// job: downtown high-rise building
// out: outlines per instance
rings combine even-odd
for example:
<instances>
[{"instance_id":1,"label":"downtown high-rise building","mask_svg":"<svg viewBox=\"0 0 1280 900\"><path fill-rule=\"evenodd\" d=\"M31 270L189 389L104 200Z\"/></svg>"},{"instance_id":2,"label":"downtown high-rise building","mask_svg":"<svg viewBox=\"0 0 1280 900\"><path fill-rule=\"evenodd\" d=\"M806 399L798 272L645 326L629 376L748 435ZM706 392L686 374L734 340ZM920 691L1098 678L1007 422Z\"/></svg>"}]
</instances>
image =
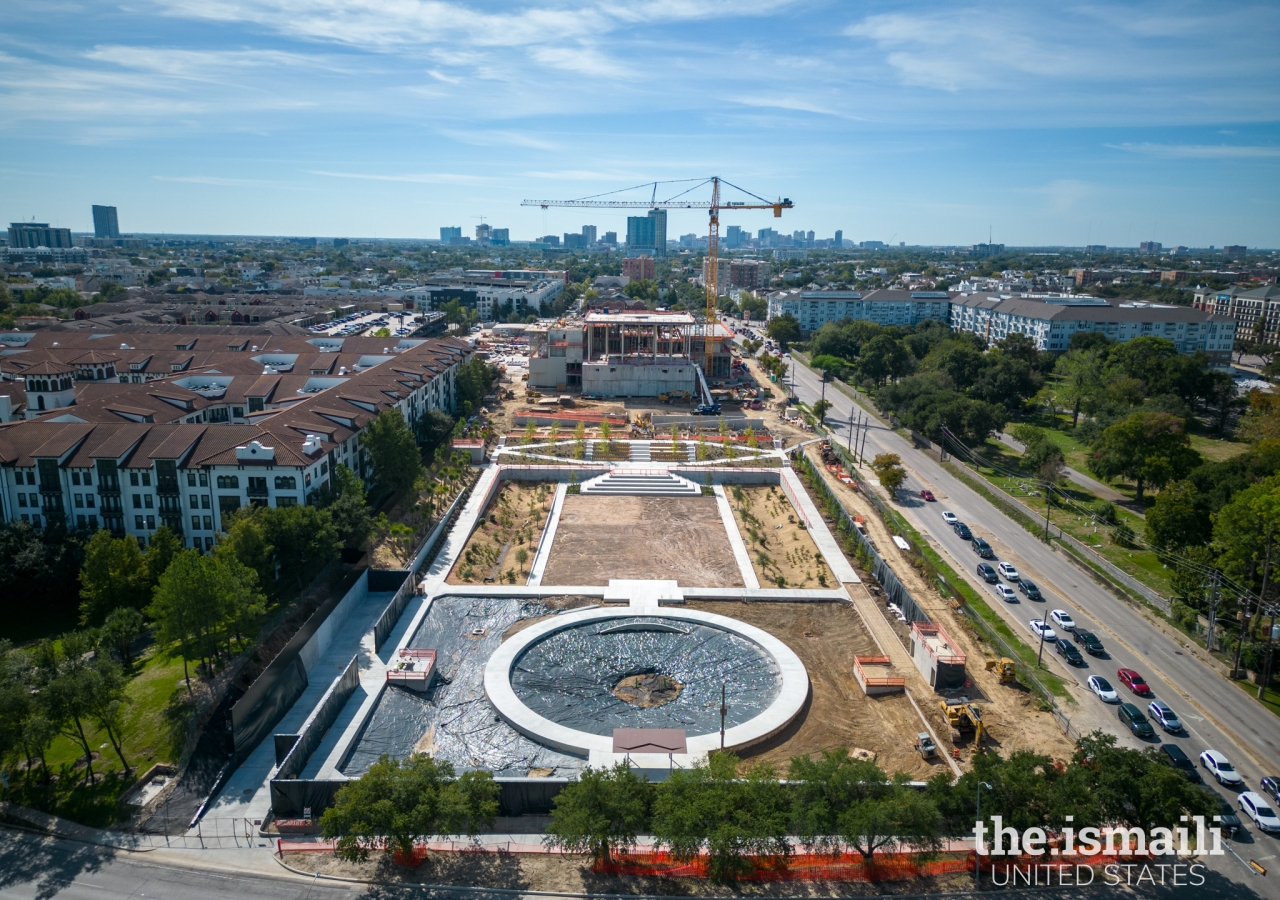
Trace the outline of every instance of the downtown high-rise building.
<instances>
[{"instance_id":1,"label":"downtown high-rise building","mask_svg":"<svg viewBox=\"0 0 1280 900\"><path fill-rule=\"evenodd\" d=\"M627 244L627 253L635 255L646 251L655 257L666 257L666 236L667 214L665 210L651 209L647 216L628 217Z\"/></svg>"},{"instance_id":2,"label":"downtown high-rise building","mask_svg":"<svg viewBox=\"0 0 1280 900\"><path fill-rule=\"evenodd\" d=\"M120 234L117 215L117 208L113 206L92 205L95 238L119 238Z\"/></svg>"},{"instance_id":3,"label":"downtown high-rise building","mask_svg":"<svg viewBox=\"0 0 1280 900\"><path fill-rule=\"evenodd\" d=\"M440 227L440 239L442 243L447 243L452 239L462 238L462 229L459 225L455 227Z\"/></svg>"},{"instance_id":4,"label":"downtown high-rise building","mask_svg":"<svg viewBox=\"0 0 1280 900\"><path fill-rule=\"evenodd\" d=\"M54 248L72 248L71 230L67 228L50 227L49 223L20 222L10 224L8 231L10 247L28 249L41 247Z\"/></svg>"},{"instance_id":5,"label":"downtown high-rise building","mask_svg":"<svg viewBox=\"0 0 1280 900\"><path fill-rule=\"evenodd\" d=\"M597 239L597 226L593 225L584 225L582 228L582 234L588 246L596 244Z\"/></svg>"}]
</instances>

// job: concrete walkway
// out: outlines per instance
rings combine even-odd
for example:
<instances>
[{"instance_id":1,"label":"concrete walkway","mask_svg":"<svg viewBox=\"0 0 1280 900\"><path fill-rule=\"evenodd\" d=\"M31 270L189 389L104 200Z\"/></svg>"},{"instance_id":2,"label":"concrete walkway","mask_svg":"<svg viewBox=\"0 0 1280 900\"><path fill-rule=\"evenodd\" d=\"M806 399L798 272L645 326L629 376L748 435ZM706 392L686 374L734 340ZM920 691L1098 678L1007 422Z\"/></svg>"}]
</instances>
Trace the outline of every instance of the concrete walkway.
<instances>
[{"instance_id":1,"label":"concrete walkway","mask_svg":"<svg viewBox=\"0 0 1280 900\"><path fill-rule=\"evenodd\" d=\"M720 485L714 487L718 508L745 586L749 589L759 589L761 585L752 565L748 552L730 506L724 486Z\"/></svg>"},{"instance_id":2,"label":"concrete walkway","mask_svg":"<svg viewBox=\"0 0 1280 900\"><path fill-rule=\"evenodd\" d=\"M568 488L568 483L559 483L556 488L552 507L549 514L548 521L531 567L527 585L534 586L541 585L558 526Z\"/></svg>"},{"instance_id":3,"label":"concrete walkway","mask_svg":"<svg viewBox=\"0 0 1280 900\"><path fill-rule=\"evenodd\" d=\"M781 470L781 478L784 490L803 517L810 534L836 579L840 583L860 583L861 580L846 558L838 543L827 527L822 515L809 496L800 478L793 469L788 467Z\"/></svg>"}]
</instances>

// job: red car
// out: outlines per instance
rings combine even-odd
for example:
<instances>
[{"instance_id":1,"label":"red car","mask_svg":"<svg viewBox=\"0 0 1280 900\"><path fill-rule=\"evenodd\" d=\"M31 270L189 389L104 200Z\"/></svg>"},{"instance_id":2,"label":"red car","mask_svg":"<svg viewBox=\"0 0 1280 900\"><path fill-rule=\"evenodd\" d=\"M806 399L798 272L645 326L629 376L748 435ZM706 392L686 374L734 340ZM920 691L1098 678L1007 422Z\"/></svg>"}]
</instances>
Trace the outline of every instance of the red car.
<instances>
[{"instance_id":1,"label":"red car","mask_svg":"<svg viewBox=\"0 0 1280 900\"><path fill-rule=\"evenodd\" d=\"M1135 694L1146 697L1151 695L1151 691L1149 686L1138 672L1131 669L1122 668L1117 671L1117 675L1121 682Z\"/></svg>"},{"instance_id":2,"label":"red car","mask_svg":"<svg viewBox=\"0 0 1280 900\"><path fill-rule=\"evenodd\" d=\"M927 489L920 490L920 497L924 500L930 502L935 502L936 498L931 491Z\"/></svg>"}]
</instances>

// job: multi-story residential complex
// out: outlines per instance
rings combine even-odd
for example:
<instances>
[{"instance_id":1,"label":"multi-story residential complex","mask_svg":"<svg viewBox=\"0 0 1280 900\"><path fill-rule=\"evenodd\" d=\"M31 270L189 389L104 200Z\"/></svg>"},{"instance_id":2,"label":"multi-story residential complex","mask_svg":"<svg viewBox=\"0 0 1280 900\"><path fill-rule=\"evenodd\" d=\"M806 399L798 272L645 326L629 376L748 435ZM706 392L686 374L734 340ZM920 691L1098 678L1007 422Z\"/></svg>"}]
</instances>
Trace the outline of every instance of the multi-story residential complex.
<instances>
[{"instance_id":1,"label":"multi-story residential complex","mask_svg":"<svg viewBox=\"0 0 1280 900\"><path fill-rule=\"evenodd\" d=\"M1254 288L1247 288L1234 285L1221 290L1197 289L1194 293L1193 307L1215 315L1228 317L1236 322L1234 335L1237 340L1261 342L1271 344L1280 344L1280 287L1273 284Z\"/></svg>"},{"instance_id":2,"label":"multi-story residential complex","mask_svg":"<svg viewBox=\"0 0 1280 900\"><path fill-rule=\"evenodd\" d=\"M756 290L768 286L772 272L771 262L763 260L740 258L719 257L717 267L717 290L720 295L727 295L734 290ZM706 284L708 273L708 260L703 258L702 283Z\"/></svg>"},{"instance_id":3,"label":"multi-story residential complex","mask_svg":"<svg viewBox=\"0 0 1280 900\"><path fill-rule=\"evenodd\" d=\"M639 253L647 250L653 257L666 257L667 211L659 209L651 209L647 216L627 217L627 249L629 253Z\"/></svg>"},{"instance_id":4,"label":"multi-story residential complex","mask_svg":"<svg viewBox=\"0 0 1280 900\"><path fill-rule=\"evenodd\" d=\"M1124 303L1097 298L1066 295L1020 295L934 291L908 291L884 289L864 293L853 291L781 291L769 295L769 317L790 314L797 319L806 337L824 324L842 319L864 320L883 325L915 325L929 318L948 324L953 330L975 332L992 345L1011 333L1022 333L1033 339L1041 350L1065 351L1072 333L1098 331L1119 342L1146 335L1169 338L1184 354L1203 350L1214 363L1228 363L1235 330L1235 321L1194 308L1134 302Z\"/></svg>"},{"instance_id":5,"label":"multi-story residential complex","mask_svg":"<svg viewBox=\"0 0 1280 900\"><path fill-rule=\"evenodd\" d=\"M87 252L84 247L72 247L68 245L51 248L47 246L21 247L10 247L5 249L4 260L9 264L20 264L36 267L75 263L82 264L89 262Z\"/></svg>"},{"instance_id":6,"label":"multi-story residential complex","mask_svg":"<svg viewBox=\"0 0 1280 900\"><path fill-rule=\"evenodd\" d=\"M191 547L209 550L227 515L244 506L285 506L308 503L341 462L368 479L373 474L360 436L379 411L395 406L413 424L431 409L454 409L456 368L471 351L455 339L403 342L385 353L348 354L343 340L330 347L326 339L284 341L278 336L262 333L257 355L244 346L199 355L221 361L149 385L108 385L113 370L129 364L129 350L98 351L56 344L30 348L46 358L31 363L0 389L0 411L15 407L18 413L43 401L48 411L34 419L0 425L0 518L44 525L59 517L76 527L103 528L147 542L157 527L165 525ZM129 335L139 345L167 341L170 349L143 352L191 355L182 339L193 345L208 339L185 334ZM224 372L229 354L253 362L256 373ZM351 370L328 363L349 355L354 363ZM48 358L79 352L75 361L61 362Z\"/></svg>"},{"instance_id":7,"label":"multi-story residential complex","mask_svg":"<svg viewBox=\"0 0 1280 900\"><path fill-rule=\"evenodd\" d=\"M1243 245L1225 245L1222 249L1223 256L1228 259L1236 259L1245 257L1247 252L1247 247Z\"/></svg>"},{"instance_id":8,"label":"multi-story residential complex","mask_svg":"<svg viewBox=\"0 0 1280 900\"><path fill-rule=\"evenodd\" d=\"M1067 295L1049 296L1018 296L983 294L951 296L949 322L952 330L973 332L992 345L1012 333L1021 333L1031 338L1041 350L1062 351L1067 349L1072 334L1083 332L1098 332L1119 343L1146 335L1170 339L1181 353L1205 352L1213 363L1229 363L1236 325L1232 320L1187 307L1163 305L1138 302L1127 303Z\"/></svg>"},{"instance_id":9,"label":"multi-story residential complex","mask_svg":"<svg viewBox=\"0 0 1280 900\"><path fill-rule=\"evenodd\" d=\"M457 300L464 306L476 309L481 321L491 321L496 312L509 305L512 311L522 314L547 312L545 308L563 292L565 283L561 272L538 272L523 270L469 272L448 276L434 276L429 283L406 290L402 296L420 308L433 310L452 300Z\"/></svg>"},{"instance_id":10,"label":"multi-story residential complex","mask_svg":"<svg viewBox=\"0 0 1280 900\"><path fill-rule=\"evenodd\" d=\"M52 227L47 223L20 222L9 224L8 235L10 248L69 248L73 247L70 229Z\"/></svg>"},{"instance_id":11,"label":"multi-story residential complex","mask_svg":"<svg viewBox=\"0 0 1280 900\"><path fill-rule=\"evenodd\" d=\"M461 226L447 227L440 227L440 242L447 244L454 239L458 239L462 237L462 230Z\"/></svg>"},{"instance_id":12,"label":"multi-story residential complex","mask_svg":"<svg viewBox=\"0 0 1280 900\"><path fill-rule=\"evenodd\" d=\"M588 246L593 245L597 242L597 226L593 225L584 225L582 228L582 234L585 239Z\"/></svg>"},{"instance_id":13,"label":"multi-story residential complex","mask_svg":"<svg viewBox=\"0 0 1280 900\"><path fill-rule=\"evenodd\" d=\"M946 322L949 314L949 293L943 292L880 289L867 292L843 290L787 290L770 294L768 300L768 314L770 318L788 313L799 321L802 332L807 335L827 323L846 318L871 321L881 325L914 325L928 318Z\"/></svg>"},{"instance_id":14,"label":"multi-story residential complex","mask_svg":"<svg viewBox=\"0 0 1280 900\"><path fill-rule=\"evenodd\" d=\"M490 245L506 246L510 244L509 228L494 228L490 230Z\"/></svg>"},{"instance_id":15,"label":"multi-story residential complex","mask_svg":"<svg viewBox=\"0 0 1280 900\"><path fill-rule=\"evenodd\" d=\"M643 255L636 257L627 257L622 260L622 275L633 280L653 280L655 276L655 262L653 257Z\"/></svg>"},{"instance_id":16,"label":"multi-story residential complex","mask_svg":"<svg viewBox=\"0 0 1280 900\"><path fill-rule=\"evenodd\" d=\"M120 237L116 206L110 206L92 205L92 212L96 238L107 238L114 239Z\"/></svg>"}]
</instances>

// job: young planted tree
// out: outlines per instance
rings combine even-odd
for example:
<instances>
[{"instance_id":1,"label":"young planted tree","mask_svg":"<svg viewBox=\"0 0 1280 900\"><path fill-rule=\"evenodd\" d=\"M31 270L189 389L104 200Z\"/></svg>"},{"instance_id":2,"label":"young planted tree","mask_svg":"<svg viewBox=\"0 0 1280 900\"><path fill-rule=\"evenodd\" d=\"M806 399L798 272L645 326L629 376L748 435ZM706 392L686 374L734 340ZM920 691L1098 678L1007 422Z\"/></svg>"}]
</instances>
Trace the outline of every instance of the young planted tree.
<instances>
[{"instance_id":1,"label":"young planted tree","mask_svg":"<svg viewBox=\"0 0 1280 900\"><path fill-rule=\"evenodd\" d=\"M596 861L608 862L615 853L634 844L637 836L648 827L650 791L648 783L642 779L625 763L619 763L610 769L585 768L577 780L566 785L554 799L551 820L543 840L547 846L575 853L591 853Z\"/></svg>"},{"instance_id":2,"label":"young planted tree","mask_svg":"<svg viewBox=\"0 0 1280 900\"><path fill-rule=\"evenodd\" d=\"M105 646L115 650L126 670L131 669L133 662L132 650L134 642L145 632L145 619L141 612L132 607L120 607L108 615L99 634L99 640Z\"/></svg>"},{"instance_id":3,"label":"young planted tree","mask_svg":"<svg viewBox=\"0 0 1280 900\"><path fill-rule=\"evenodd\" d=\"M130 537L116 539L106 529L95 533L86 546L85 564L80 574L81 620L84 624L101 624L113 610L123 607L138 608L146 604L148 596L147 574L142 553L136 540Z\"/></svg>"},{"instance_id":4,"label":"young planted tree","mask_svg":"<svg viewBox=\"0 0 1280 900\"><path fill-rule=\"evenodd\" d=\"M143 559L148 590L154 590L155 586L172 560L183 548L182 540L166 527L162 526L154 532Z\"/></svg>"},{"instance_id":5,"label":"young planted tree","mask_svg":"<svg viewBox=\"0 0 1280 900\"><path fill-rule=\"evenodd\" d=\"M895 453L877 454L871 465L872 470L876 475L881 485L893 496L906 480L907 474L901 463L900 457Z\"/></svg>"}]
</instances>

